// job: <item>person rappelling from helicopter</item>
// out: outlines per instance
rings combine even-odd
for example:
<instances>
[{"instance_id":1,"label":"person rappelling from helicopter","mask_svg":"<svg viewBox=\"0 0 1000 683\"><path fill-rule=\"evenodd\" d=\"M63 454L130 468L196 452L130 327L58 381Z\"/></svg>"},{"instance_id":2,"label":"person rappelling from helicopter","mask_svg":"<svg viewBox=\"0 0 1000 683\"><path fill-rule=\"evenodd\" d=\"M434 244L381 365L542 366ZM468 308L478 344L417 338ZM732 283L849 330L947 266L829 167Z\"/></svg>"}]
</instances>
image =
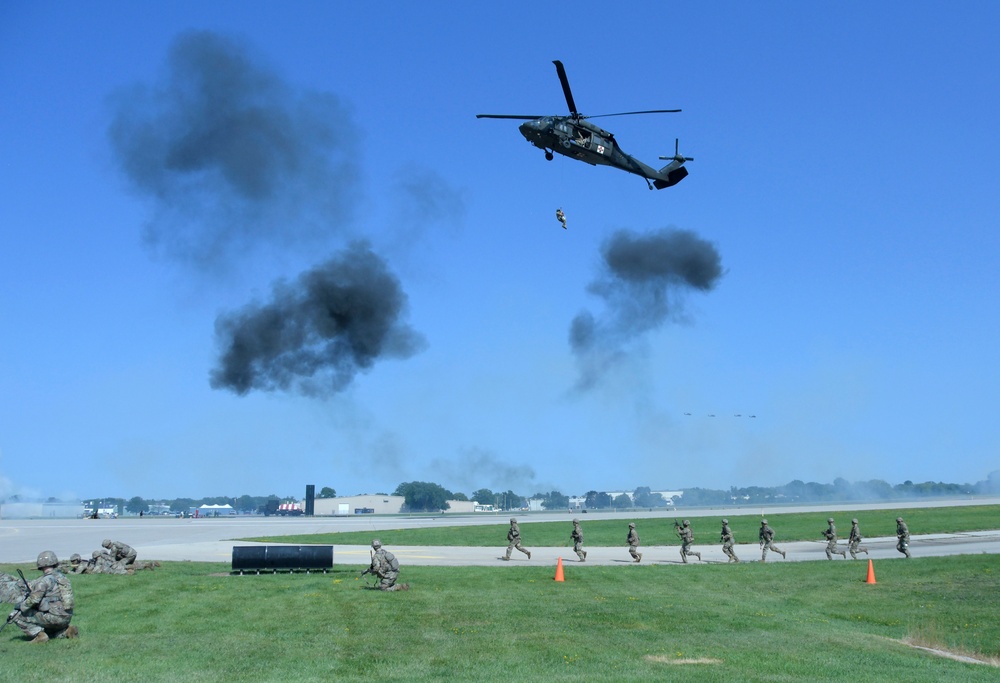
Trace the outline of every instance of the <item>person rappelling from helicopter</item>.
<instances>
[{"instance_id":1,"label":"person rappelling from helicopter","mask_svg":"<svg viewBox=\"0 0 1000 683\"><path fill-rule=\"evenodd\" d=\"M563 229L567 229L567 223L565 215L561 207L556 210L556 217L558 221L562 224Z\"/></svg>"}]
</instances>

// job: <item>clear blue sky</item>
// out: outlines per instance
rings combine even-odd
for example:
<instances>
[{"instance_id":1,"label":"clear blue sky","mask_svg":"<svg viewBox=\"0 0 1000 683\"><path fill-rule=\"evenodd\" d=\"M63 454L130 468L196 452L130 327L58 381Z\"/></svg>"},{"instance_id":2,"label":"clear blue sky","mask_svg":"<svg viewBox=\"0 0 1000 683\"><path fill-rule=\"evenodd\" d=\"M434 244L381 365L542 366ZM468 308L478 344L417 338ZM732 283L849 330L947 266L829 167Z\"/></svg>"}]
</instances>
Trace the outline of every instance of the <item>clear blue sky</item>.
<instances>
[{"instance_id":1,"label":"clear blue sky","mask_svg":"<svg viewBox=\"0 0 1000 683\"><path fill-rule=\"evenodd\" d=\"M87 496L300 495L309 482L346 494L391 490L402 481L434 481L456 491L511 488L518 492L775 485L794 479L975 482L999 468L1000 174L999 4L993 3L657 3L621 10L590 2L495 6L466 2L365 4L232 2L112 3L5 2L0 17L0 495ZM213 378L224 352L224 323L281 301L309 308L294 295L302 273L355 264L364 253L376 261L402 307L380 351L335 376L326 368L303 384L300 366L240 394ZM620 229L640 238L687 231L717 250L724 273L707 292L669 285L665 317L612 337L599 358L583 358L570 347L570 323L585 310L608 329L629 303L595 294L604 246ZM566 108L552 59L564 62L579 110L586 114L679 106L681 114L600 119L626 151L653 165L680 140L691 175L676 187L651 193L638 177L561 158L548 162L518 134L516 121L476 120L476 113L561 114ZM271 128L218 129L215 107L241 107L233 73L244 93L260 93ZM254 155L276 139L284 145L280 162ZM211 85L207 95L191 87L193 73ZM559 206L567 213L568 231L553 216Z\"/></svg>"}]
</instances>

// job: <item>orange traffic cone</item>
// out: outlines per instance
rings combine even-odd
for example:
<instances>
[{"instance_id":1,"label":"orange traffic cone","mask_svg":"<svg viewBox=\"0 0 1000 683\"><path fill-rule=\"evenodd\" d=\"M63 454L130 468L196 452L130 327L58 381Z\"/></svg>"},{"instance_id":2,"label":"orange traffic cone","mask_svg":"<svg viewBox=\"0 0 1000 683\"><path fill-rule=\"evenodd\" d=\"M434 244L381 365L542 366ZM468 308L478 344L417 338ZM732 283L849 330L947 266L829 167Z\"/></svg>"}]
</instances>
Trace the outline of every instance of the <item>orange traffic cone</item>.
<instances>
[{"instance_id":1,"label":"orange traffic cone","mask_svg":"<svg viewBox=\"0 0 1000 683\"><path fill-rule=\"evenodd\" d=\"M876 581L874 572L873 563L871 559L869 559L868 564L868 569L867 574L866 583L871 584L876 584Z\"/></svg>"},{"instance_id":2,"label":"orange traffic cone","mask_svg":"<svg viewBox=\"0 0 1000 683\"><path fill-rule=\"evenodd\" d=\"M562 560L559 556L554 581L559 582L565 582Z\"/></svg>"}]
</instances>

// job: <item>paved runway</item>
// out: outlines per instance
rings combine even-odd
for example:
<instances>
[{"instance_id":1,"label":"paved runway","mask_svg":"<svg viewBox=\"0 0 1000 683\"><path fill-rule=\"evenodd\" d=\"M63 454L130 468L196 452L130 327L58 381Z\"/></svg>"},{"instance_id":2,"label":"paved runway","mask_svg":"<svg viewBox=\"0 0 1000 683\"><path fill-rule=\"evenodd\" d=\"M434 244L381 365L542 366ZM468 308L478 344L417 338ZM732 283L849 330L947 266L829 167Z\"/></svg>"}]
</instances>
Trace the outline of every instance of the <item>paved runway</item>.
<instances>
[{"instance_id":1,"label":"paved runway","mask_svg":"<svg viewBox=\"0 0 1000 683\"><path fill-rule=\"evenodd\" d=\"M42 549L51 549L62 559L75 552L88 556L106 537L124 541L135 547L141 560L231 562L233 545L253 545L237 538L283 535L298 535L347 531L377 531L389 529L469 525L507 525L508 513L492 515L464 515L450 514L426 516L280 518L252 516L193 519L143 517L108 520L57 519L47 520L0 520L0 563L32 563ZM499 561L507 546L499 544L495 547L390 547L404 565L469 566L499 566L554 565L560 556L566 564L578 562L571 547L531 548L532 560L515 550L511 562ZM1000 530L911 537L911 553L916 557L979 553L1000 554ZM887 509L1000 504L1000 499L981 499L973 501L932 501L925 503L907 503L769 508L682 510L685 517L715 516L759 513L822 512L849 509ZM825 560L825 540L777 544L786 551L787 561L769 552L768 562ZM631 565L626 546L588 548L587 565ZM678 546L643 546L643 564L681 565ZM368 564L369 547L336 545L334 549L334 564L361 565ZM680 513L673 511L587 513L586 520L613 519L624 521L652 517L674 518ZM865 538L872 559L903 558L895 549L896 537ZM726 562L719 544L694 545L693 549L701 553L704 562ZM519 515L522 522L566 521L572 516L566 512ZM742 560L761 559L757 543L737 544L736 552Z\"/></svg>"}]
</instances>

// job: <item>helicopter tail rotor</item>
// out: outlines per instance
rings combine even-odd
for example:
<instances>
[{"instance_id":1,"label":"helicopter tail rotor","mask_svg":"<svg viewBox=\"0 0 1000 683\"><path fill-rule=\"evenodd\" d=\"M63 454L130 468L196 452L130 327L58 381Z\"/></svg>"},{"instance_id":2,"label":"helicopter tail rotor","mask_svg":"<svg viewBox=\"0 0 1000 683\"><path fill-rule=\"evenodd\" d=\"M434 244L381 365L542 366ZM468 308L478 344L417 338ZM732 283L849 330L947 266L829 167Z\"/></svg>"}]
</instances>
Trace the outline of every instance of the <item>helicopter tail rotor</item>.
<instances>
[{"instance_id":1,"label":"helicopter tail rotor","mask_svg":"<svg viewBox=\"0 0 1000 683\"><path fill-rule=\"evenodd\" d=\"M672 156L660 156L659 158L663 160L669 160L670 163L661 169L659 173L661 177L653 181L653 186L657 189L663 189L675 185L685 178L688 174L688 170L683 164L687 161L693 161L693 158L684 156L679 153L679 139L675 139L675 154Z\"/></svg>"},{"instance_id":2,"label":"helicopter tail rotor","mask_svg":"<svg viewBox=\"0 0 1000 683\"><path fill-rule=\"evenodd\" d=\"M660 156L659 159L664 160L669 160L675 162L681 163L688 161L693 161L695 158L683 156L679 152L679 138L675 138L675 154L672 156Z\"/></svg>"}]
</instances>

